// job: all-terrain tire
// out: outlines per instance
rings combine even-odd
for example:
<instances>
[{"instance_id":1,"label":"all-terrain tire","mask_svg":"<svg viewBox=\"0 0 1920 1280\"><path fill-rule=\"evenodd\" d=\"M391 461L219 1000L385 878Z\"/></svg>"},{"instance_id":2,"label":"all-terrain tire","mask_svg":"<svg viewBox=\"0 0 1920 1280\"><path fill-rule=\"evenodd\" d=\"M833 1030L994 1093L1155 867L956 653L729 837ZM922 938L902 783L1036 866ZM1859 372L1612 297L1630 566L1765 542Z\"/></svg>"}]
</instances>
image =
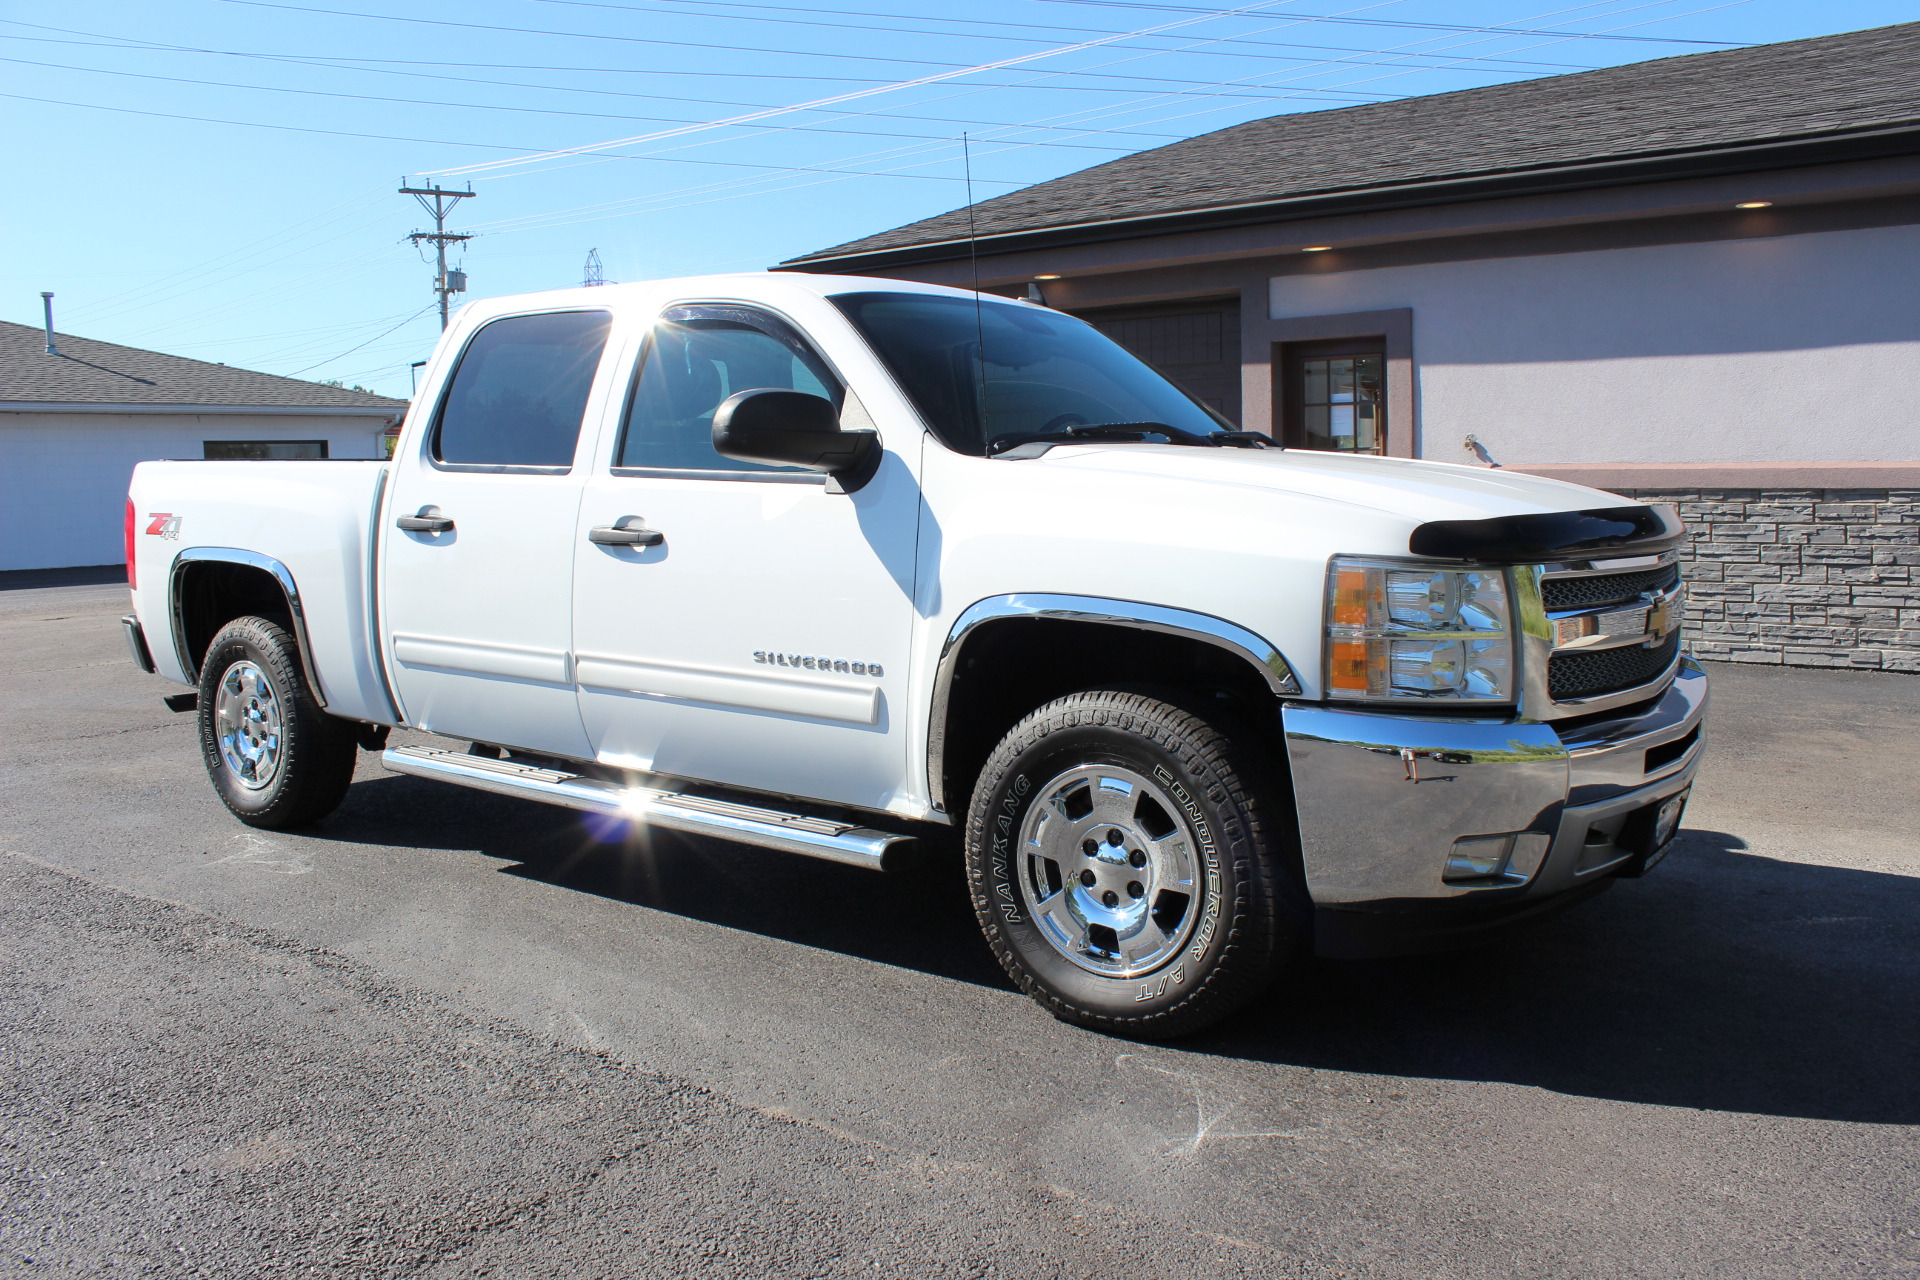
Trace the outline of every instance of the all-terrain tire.
<instances>
[{"instance_id":1,"label":"all-terrain tire","mask_svg":"<svg viewBox=\"0 0 1920 1280\"><path fill-rule=\"evenodd\" d=\"M343 799L354 772L358 749L354 725L325 714L306 681L295 641L285 629L261 617L242 617L226 625L210 643L202 665L198 702L198 728L203 757L215 789L230 812L247 825L281 830L310 823L332 811Z\"/></svg>"},{"instance_id":2,"label":"all-terrain tire","mask_svg":"<svg viewBox=\"0 0 1920 1280\"><path fill-rule=\"evenodd\" d=\"M1192 1033L1246 1006L1305 945L1310 930L1295 845L1278 830L1286 815L1271 798L1258 753L1237 745L1200 713L1166 697L1109 688L1075 693L1044 705L1017 724L992 753L975 786L966 829L967 874L975 912L997 959L1021 988L1058 1018L1110 1033L1158 1040Z\"/></svg>"}]
</instances>

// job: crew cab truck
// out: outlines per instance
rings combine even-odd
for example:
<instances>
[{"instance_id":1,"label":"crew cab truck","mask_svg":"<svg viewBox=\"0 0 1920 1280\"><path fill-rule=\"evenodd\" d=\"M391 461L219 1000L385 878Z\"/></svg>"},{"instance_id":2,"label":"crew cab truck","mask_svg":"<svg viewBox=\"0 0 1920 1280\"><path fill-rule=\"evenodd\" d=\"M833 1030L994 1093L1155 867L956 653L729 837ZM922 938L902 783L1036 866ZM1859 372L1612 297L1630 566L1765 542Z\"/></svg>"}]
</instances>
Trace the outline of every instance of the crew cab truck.
<instances>
[{"instance_id":1,"label":"crew cab truck","mask_svg":"<svg viewBox=\"0 0 1920 1280\"><path fill-rule=\"evenodd\" d=\"M1707 677L1682 651L1677 519L1671 509L1503 470L1279 447L1220 418L1086 323L1028 302L871 278L756 273L572 290L470 303L442 337L389 461L155 462L136 469L128 507L129 641L140 665L187 686L212 783L240 822L278 828L318 820L343 799L358 752L403 725L447 742L383 750L388 770L883 870L922 833L962 831L968 884L986 940L1016 982L1056 1016L1117 1033L1164 1037L1196 1030L1252 1000L1307 952L1436 945L1473 928L1575 899L1651 866L1668 848L1702 752Z\"/></svg>"}]
</instances>

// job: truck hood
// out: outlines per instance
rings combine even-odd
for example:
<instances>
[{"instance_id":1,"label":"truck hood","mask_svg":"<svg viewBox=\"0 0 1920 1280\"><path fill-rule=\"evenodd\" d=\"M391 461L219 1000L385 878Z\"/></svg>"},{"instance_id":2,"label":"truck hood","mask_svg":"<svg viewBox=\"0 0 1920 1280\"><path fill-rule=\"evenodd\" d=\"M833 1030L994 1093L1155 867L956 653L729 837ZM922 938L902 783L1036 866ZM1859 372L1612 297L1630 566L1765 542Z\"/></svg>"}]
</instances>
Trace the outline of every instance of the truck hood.
<instances>
[{"instance_id":1,"label":"truck hood","mask_svg":"<svg viewBox=\"0 0 1920 1280\"><path fill-rule=\"evenodd\" d=\"M1257 490L1331 502L1402 518L1411 526L1431 521L1470 520L1624 506L1633 500L1568 482L1498 469L1396 458L1284 449L1195 448L1152 444L1101 444L1055 447L1039 458L1009 464L1151 477L1194 485L1194 502L1205 504L1204 490L1217 486Z\"/></svg>"}]
</instances>

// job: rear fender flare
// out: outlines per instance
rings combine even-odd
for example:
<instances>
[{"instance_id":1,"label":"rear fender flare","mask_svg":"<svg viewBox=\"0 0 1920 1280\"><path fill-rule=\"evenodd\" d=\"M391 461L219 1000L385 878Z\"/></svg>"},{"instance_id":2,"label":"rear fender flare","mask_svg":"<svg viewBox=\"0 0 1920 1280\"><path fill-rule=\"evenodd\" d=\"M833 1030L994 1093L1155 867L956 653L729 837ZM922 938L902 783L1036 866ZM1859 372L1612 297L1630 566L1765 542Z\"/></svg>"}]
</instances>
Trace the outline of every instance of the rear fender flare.
<instances>
[{"instance_id":1,"label":"rear fender flare","mask_svg":"<svg viewBox=\"0 0 1920 1280\"><path fill-rule=\"evenodd\" d=\"M195 547L181 550L172 562L168 584L168 610L174 646L182 668L191 682L197 683L200 675L197 655L192 654L188 645L182 588L186 576L195 565L207 563L237 564L265 571L277 582L285 599L304 675L317 703L324 708L327 700L313 660L305 612L296 582L289 569L279 560L245 549L221 547Z\"/></svg>"}]
</instances>

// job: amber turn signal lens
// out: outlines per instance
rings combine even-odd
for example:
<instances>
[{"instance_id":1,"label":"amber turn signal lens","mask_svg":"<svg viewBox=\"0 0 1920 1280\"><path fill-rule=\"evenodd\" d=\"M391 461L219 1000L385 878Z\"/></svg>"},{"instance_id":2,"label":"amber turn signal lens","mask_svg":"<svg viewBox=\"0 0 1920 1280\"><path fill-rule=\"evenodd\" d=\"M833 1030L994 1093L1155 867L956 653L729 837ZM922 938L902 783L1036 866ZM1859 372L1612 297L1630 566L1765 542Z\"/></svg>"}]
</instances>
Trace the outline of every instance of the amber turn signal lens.
<instances>
[{"instance_id":1,"label":"amber turn signal lens","mask_svg":"<svg viewBox=\"0 0 1920 1280\"><path fill-rule=\"evenodd\" d=\"M1364 640L1334 641L1331 646L1329 669L1329 685L1333 691L1362 695L1368 692L1368 643Z\"/></svg>"}]
</instances>

